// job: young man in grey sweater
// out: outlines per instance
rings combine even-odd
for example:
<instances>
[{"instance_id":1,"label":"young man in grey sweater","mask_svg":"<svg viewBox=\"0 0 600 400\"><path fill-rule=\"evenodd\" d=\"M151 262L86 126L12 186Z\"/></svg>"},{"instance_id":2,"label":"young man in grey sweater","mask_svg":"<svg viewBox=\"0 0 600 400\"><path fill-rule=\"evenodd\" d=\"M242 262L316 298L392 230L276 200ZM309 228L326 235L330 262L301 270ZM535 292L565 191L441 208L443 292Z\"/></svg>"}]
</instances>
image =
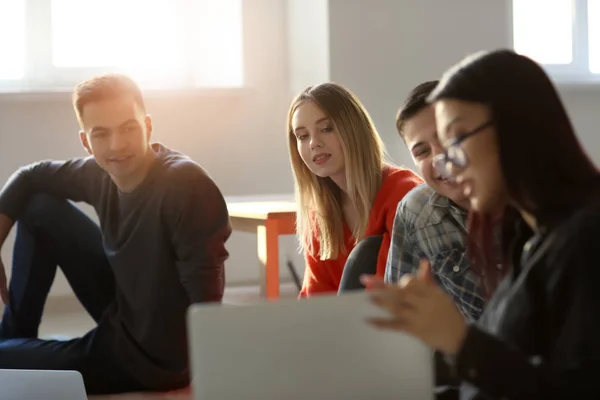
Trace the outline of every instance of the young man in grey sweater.
<instances>
[{"instance_id":1,"label":"young man in grey sweater","mask_svg":"<svg viewBox=\"0 0 600 400\"><path fill-rule=\"evenodd\" d=\"M104 75L79 84L72 97L80 128L80 140L89 157L64 161L45 161L26 166L16 171L0 192L0 246L16 223L16 240L14 248L11 280L7 287L4 266L0 264L0 292L5 308L0 325L0 368L77 370L82 373L88 393L114 393L145 390L168 390L189 385L189 377L185 311L194 302L221 302L225 283L224 263L228 256L225 244L232 231L224 198L215 183L201 167L186 156L151 141L152 121L146 110L140 89L130 78L120 75ZM78 299L98 325L82 337L66 341L38 339L38 330L45 302L59 265ZM69 201L88 203L94 207L100 222L99 227Z\"/></svg>"}]
</instances>

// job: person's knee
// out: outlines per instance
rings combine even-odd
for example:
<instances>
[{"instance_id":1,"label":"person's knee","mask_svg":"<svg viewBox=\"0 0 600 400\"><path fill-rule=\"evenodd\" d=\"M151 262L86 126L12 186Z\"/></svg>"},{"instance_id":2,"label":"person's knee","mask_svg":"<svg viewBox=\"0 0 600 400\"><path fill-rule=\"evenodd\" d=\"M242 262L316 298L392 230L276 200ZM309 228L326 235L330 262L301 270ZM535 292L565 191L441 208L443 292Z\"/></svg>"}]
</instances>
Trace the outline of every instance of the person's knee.
<instances>
[{"instance_id":1,"label":"person's knee","mask_svg":"<svg viewBox=\"0 0 600 400\"><path fill-rule=\"evenodd\" d=\"M357 244L351 252L348 258L347 264L360 265L359 269L364 269L365 271L373 270L373 274L376 269L379 254L383 239L383 236L379 235L373 235L375 236L370 236L363 239Z\"/></svg>"},{"instance_id":2,"label":"person's knee","mask_svg":"<svg viewBox=\"0 0 600 400\"><path fill-rule=\"evenodd\" d=\"M376 261L382 244L383 239L383 235L375 235L366 237L357 243L357 244L351 253L352 258L357 258L362 260L367 259L374 259L376 263Z\"/></svg>"},{"instance_id":3,"label":"person's knee","mask_svg":"<svg viewBox=\"0 0 600 400\"><path fill-rule=\"evenodd\" d=\"M381 246L383 240L383 236L381 235L373 235L375 236L370 236L366 237L357 244L358 247L359 245L364 248L374 249L378 250Z\"/></svg>"},{"instance_id":4,"label":"person's knee","mask_svg":"<svg viewBox=\"0 0 600 400\"><path fill-rule=\"evenodd\" d=\"M65 199L54 196L44 193L37 193L31 197L22 215L18 221L24 223L31 228L37 226L45 221L49 220L63 209L67 203Z\"/></svg>"},{"instance_id":5,"label":"person's knee","mask_svg":"<svg viewBox=\"0 0 600 400\"><path fill-rule=\"evenodd\" d=\"M353 249L350 253L346 262L342 276L338 293L340 293L351 290L364 289L364 285L360 281L360 276L364 274L374 274L377 270L377 263L381 246L383 241L383 235L374 235L362 239Z\"/></svg>"}]
</instances>

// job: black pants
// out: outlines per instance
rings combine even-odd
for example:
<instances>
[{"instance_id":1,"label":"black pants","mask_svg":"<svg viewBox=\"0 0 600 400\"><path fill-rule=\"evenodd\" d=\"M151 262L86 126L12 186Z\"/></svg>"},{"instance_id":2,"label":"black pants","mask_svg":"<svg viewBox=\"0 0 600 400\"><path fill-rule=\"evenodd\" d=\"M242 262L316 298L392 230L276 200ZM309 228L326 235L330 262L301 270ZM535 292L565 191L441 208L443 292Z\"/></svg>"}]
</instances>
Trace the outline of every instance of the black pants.
<instances>
[{"instance_id":1,"label":"black pants","mask_svg":"<svg viewBox=\"0 0 600 400\"><path fill-rule=\"evenodd\" d=\"M338 293L355 290L361 290L365 288L360 281L360 276L364 274L375 274L377 269L377 262L383 238L380 234L376 236L370 236L363 239L356 245L350 253L346 262L339 287Z\"/></svg>"},{"instance_id":2,"label":"black pants","mask_svg":"<svg viewBox=\"0 0 600 400\"><path fill-rule=\"evenodd\" d=\"M76 295L93 319L98 323L107 307L114 300L115 286L113 274L103 249L101 232L97 225L68 201L44 195L35 195L16 225L17 232L13 255L12 271L9 287L9 303L5 307L0 326L0 369L76 370L82 373L87 392L91 394L105 394L144 390L117 361L111 347L102 337L101 327L93 329L82 337L66 341L38 339L38 331L45 303L59 265Z\"/></svg>"}]
</instances>

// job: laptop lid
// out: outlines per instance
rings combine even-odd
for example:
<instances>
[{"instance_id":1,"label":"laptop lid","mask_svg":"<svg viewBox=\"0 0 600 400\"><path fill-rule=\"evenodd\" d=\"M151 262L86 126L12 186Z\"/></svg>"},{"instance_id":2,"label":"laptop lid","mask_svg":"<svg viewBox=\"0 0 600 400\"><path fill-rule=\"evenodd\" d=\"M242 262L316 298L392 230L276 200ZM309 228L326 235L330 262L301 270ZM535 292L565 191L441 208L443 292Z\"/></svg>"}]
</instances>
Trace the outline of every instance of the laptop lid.
<instances>
[{"instance_id":1,"label":"laptop lid","mask_svg":"<svg viewBox=\"0 0 600 400\"><path fill-rule=\"evenodd\" d=\"M82 376L78 371L30 370L22 370L0 369L0 399L5 400L40 399L55 400L87 400L87 396Z\"/></svg>"},{"instance_id":2,"label":"laptop lid","mask_svg":"<svg viewBox=\"0 0 600 400\"><path fill-rule=\"evenodd\" d=\"M371 304L366 293L361 291L337 296L320 296L302 300L287 299L244 306L228 306L195 304L189 308L188 319L194 400L282 399L291 400L322 399L433 399L433 352L421 342L405 333L379 331L366 323L365 318L384 315L383 311Z\"/></svg>"}]
</instances>

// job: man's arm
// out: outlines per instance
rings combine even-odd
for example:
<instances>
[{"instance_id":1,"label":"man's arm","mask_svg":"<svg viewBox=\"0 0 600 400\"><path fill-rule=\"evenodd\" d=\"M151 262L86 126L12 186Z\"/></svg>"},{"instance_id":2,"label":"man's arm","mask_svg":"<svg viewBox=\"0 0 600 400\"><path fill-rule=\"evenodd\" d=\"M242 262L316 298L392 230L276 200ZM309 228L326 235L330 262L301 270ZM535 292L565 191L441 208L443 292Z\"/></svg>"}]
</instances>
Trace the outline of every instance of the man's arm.
<instances>
[{"instance_id":1,"label":"man's arm","mask_svg":"<svg viewBox=\"0 0 600 400\"><path fill-rule=\"evenodd\" d=\"M83 201L89 203L100 189L99 180L103 172L92 157L62 161L44 161L32 164L21 168L14 173L0 191L0 249L3 244L15 221L19 219L32 196L38 193L44 193L77 201Z\"/></svg>"},{"instance_id":2,"label":"man's arm","mask_svg":"<svg viewBox=\"0 0 600 400\"><path fill-rule=\"evenodd\" d=\"M15 172L0 191L0 247L1 249L13 225L20 217L34 194L45 193L78 201L85 201L89 203L94 190L99 190L96 177L99 177L102 171L92 157L85 159L77 159L69 161L43 161L23 167ZM0 297L5 305L8 300L8 295L6 277L2 261L0 259Z\"/></svg>"},{"instance_id":3,"label":"man's arm","mask_svg":"<svg viewBox=\"0 0 600 400\"><path fill-rule=\"evenodd\" d=\"M11 176L0 192L0 214L5 216L14 222L19 219L33 194L44 193L77 201L83 201L89 203L94 191L100 190L97 179L103 172L92 157L63 161L43 161L20 168ZM4 237L9 233L1 230L0 238Z\"/></svg>"},{"instance_id":4,"label":"man's arm","mask_svg":"<svg viewBox=\"0 0 600 400\"><path fill-rule=\"evenodd\" d=\"M175 251L176 263L181 282L187 293L191 303L210 302L222 302L225 283L224 264L229 255L225 245L232 231L226 203L220 191L214 182L198 165L191 162L185 162L173 167L173 178L169 188L163 214L170 229L172 243Z\"/></svg>"}]
</instances>

